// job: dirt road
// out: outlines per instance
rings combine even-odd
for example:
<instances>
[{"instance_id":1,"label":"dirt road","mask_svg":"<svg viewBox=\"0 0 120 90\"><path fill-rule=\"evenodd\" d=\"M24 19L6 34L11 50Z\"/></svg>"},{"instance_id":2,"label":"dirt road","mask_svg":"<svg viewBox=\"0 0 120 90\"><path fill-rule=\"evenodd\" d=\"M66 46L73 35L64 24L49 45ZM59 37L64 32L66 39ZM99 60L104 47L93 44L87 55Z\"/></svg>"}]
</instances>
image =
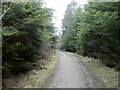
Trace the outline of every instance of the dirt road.
<instances>
[{"instance_id":1,"label":"dirt road","mask_svg":"<svg viewBox=\"0 0 120 90\"><path fill-rule=\"evenodd\" d=\"M58 61L59 59L57 68L55 74L56 75L53 75L52 79L49 84L48 87L51 88L102 88L102 85L95 79L87 68L81 63L79 59L72 54L67 52L63 52L59 51L58 54L59 54L58 57L59 55Z\"/></svg>"}]
</instances>

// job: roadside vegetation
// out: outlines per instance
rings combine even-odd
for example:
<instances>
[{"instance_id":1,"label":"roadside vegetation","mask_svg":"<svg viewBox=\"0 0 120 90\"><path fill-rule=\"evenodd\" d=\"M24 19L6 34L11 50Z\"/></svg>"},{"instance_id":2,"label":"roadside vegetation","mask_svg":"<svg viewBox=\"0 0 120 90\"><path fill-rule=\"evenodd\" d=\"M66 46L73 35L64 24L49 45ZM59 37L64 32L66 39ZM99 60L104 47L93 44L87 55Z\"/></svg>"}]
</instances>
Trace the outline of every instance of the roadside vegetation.
<instances>
[{"instance_id":1,"label":"roadside vegetation","mask_svg":"<svg viewBox=\"0 0 120 90\"><path fill-rule=\"evenodd\" d=\"M120 25L120 11L119 13L120 7L120 2L90 2L83 7L78 5L75 1L72 1L68 6L64 16L63 22L63 26L62 43L61 50L63 50L76 53L80 55L82 61L88 64L88 65L98 76L102 81L106 83L106 85L110 88L117 88L118 86L118 75L120 68L120 29L119 31Z\"/></svg>"},{"instance_id":2,"label":"roadside vegetation","mask_svg":"<svg viewBox=\"0 0 120 90\"><path fill-rule=\"evenodd\" d=\"M120 62L120 34L120 29L119 31L120 25L120 14L119 10L120 4L119 2L90 2L83 7L85 8L81 8L81 6L79 6L73 1L68 5L63 21L63 27L62 44L61 49L64 50L72 52L76 52L81 55L95 58L99 59L108 67L112 68L116 68L116 70L119 70Z\"/></svg>"},{"instance_id":3,"label":"roadside vegetation","mask_svg":"<svg viewBox=\"0 0 120 90\"><path fill-rule=\"evenodd\" d=\"M99 59L95 59L90 57L85 57L81 55L73 54L80 59L80 60L87 68L88 69L92 72L95 77L96 78L104 85L105 85L106 88L115 88L119 89L120 87L119 86L119 82L118 84L119 80L119 75L118 71L117 71L113 68L106 67Z\"/></svg>"},{"instance_id":4,"label":"roadside vegetation","mask_svg":"<svg viewBox=\"0 0 120 90\"><path fill-rule=\"evenodd\" d=\"M3 83L3 88L4 86L4 80L10 77L15 76L19 76L21 73L24 74L27 72L33 70L37 65L39 60L40 67L38 68L43 68L42 66L47 64L55 47L55 42L57 37L55 34L54 26L53 25L52 20L53 10L50 9L43 6L44 3L40 0L40 2L3 2L3 14L1 18L3 26L2 29L2 38L3 36L2 45L2 59Z\"/></svg>"},{"instance_id":5,"label":"roadside vegetation","mask_svg":"<svg viewBox=\"0 0 120 90\"><path fill-rule=\"evenodd\" d=\"M5 88L43 88L48 85L45 84L49 83L49 81L51 77L54 73L56 68L57 62L57 58L56 60L57 56L57 52L55 51L51 54L51 58L49 60L47 64L42 66L42 69L38 67L41 67L41 65L40 61L37 62L37 66L34 70L30 71L25 74L21 74L18 76L14 76L11 78L6 79L4 80L5 82L4 81L5 85Z\"/></svg>"}]
</instances>

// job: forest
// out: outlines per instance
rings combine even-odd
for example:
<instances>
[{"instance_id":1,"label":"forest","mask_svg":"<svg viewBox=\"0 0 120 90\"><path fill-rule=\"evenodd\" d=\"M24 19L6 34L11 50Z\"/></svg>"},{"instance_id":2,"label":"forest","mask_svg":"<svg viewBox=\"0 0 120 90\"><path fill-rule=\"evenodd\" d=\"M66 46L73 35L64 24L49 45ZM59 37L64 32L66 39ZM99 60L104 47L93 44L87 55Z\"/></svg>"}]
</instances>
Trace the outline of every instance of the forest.
<instances>
[{"instance_id":1,"label":"forest","mask_svg":"<svg viewBox=\"0 0 120 90\"><path fill-rule=\"evenodd\" d=\"M45 7L43 5L43 1L40 0L40 2L4 2L3 5L3 15L1 18L3 26L2 27L2 38L3 36L2 43L2 64L3 78L7 78L12 75L18 75L21 73L25 73L28 71L32 70L37 65L37 61L41 60L41 65L45 63L42 62L48 62L49 59L53 49L55 45L55 39L56 37L54 27L52 21L53 10Z\"/></svg>"},{"instance_id":2,"label":"forest","mask_svg":"<svg viewBox=\"0 0 120 90\"><path fill-rule=\"evenodd\" d=\"M62 21L62 29L59 35L57 35L57 28L53 22L54 14L54 9L48 8L44 5L44 0L39 0L39 2L33 2L35 1L27 2L4 2L0 5L2 5L2 13L0 13L0 20L2 23L2 33L0 30L0 35L2 35L2 48L0 44L0 48L2 49L2 71L3 87L6 83L6 87L14 83L10 83L10 81L19 84L19 85L14 86L22 88L28 86L29 88L34 87L40 87L41 80L45 83L48 81L54 85L49 87L61 87L83 87L87 88L89 87L93 88L98 87L103 87L104 85L99 86L99 83L93 82L98 80L93 78L95 75L92 76L89 69L87 69L87 66L83 65L83 61L87 61L89 63L92 62L91 65L95 65L97 59L100 62L99 69L93 69L106 73L102 75L99 73L99 78L103 77L103 78L108 76L109 80L106 79L102 80L110 86L108 87L117 87L118 82L118 72L120 71L120 29L119 31L120 25L120 2L89 2L84 5L80 5L73 0L69 3L65 12L64 17ZM55 78L55 83L50 80L49 74ZM81 62L74 54L78 55L84 58L83 60L81 57ZM46 81L41 79L44 79L46 76ZM117 73L111 74L116 71ZM21 77L25 75L25 78ZM4 83L5 79L7 82ZM56 22L59 23L61 22ZM13 78L10 77L15 77Z\"/></svg>"},{"instance_id":3,"label":"forest","mask_svg":"<svg viewBox=\"0 0 120 90\"><path fill-rule=\"evenodd\" d=\"M119 31L120 25L120 2L89 2L83 7L84 6L79 6L76 2L72 1L68 6L64 16L63 22L63 27L62 43L61 50L63 50L71 52L75 52L81 55L91 57L99 60L108 67L113 68L117 69L115 70L120 70L120 30Z\"/></svg>"}]
</instances>

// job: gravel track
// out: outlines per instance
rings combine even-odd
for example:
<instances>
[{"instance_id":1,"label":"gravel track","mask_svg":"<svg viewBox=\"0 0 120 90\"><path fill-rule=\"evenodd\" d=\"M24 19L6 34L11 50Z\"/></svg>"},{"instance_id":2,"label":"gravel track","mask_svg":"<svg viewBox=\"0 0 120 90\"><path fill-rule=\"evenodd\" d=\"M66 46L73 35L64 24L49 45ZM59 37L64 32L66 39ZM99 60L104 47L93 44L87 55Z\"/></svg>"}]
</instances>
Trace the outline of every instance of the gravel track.
<instances>
[{"instance_id":1,"label":"gravel track","mask_svg":"<svg viewBox=\"0 0 120 90\"><path fill-rule=\"evenodd\" d=\"M49 83L48 86L48 88L103 88L103 85L97 80L96 79L85 66L81 63L79 59L72 54L71 53L58 51L58 65L56 69L56 71L52 77L52 78Z\"/></svg>"}]
</instances>

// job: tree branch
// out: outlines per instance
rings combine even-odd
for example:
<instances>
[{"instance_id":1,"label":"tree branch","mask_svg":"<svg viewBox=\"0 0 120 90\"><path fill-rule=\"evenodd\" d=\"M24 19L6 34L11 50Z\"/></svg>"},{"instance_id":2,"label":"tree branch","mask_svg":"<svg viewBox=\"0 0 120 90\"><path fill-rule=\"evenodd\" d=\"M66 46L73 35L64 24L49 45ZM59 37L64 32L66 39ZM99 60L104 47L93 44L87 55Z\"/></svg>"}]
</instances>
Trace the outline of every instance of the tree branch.
<instances>
[{"instance_id":1,"label":"tree branch","mask_svg":"<svg viewBox=\"0 0 120 90\"><path fill-rule=\"evenodd\" d=\"M7 10L5 10L4 11L2 15L0 17L0 21L2 18L11 7L12 5L12 1L8 9L7 7ZM2 2L1 1L1 3L2 3ZM4 8L5 9L5 6Z\"/></svg>"}]
</instances>

